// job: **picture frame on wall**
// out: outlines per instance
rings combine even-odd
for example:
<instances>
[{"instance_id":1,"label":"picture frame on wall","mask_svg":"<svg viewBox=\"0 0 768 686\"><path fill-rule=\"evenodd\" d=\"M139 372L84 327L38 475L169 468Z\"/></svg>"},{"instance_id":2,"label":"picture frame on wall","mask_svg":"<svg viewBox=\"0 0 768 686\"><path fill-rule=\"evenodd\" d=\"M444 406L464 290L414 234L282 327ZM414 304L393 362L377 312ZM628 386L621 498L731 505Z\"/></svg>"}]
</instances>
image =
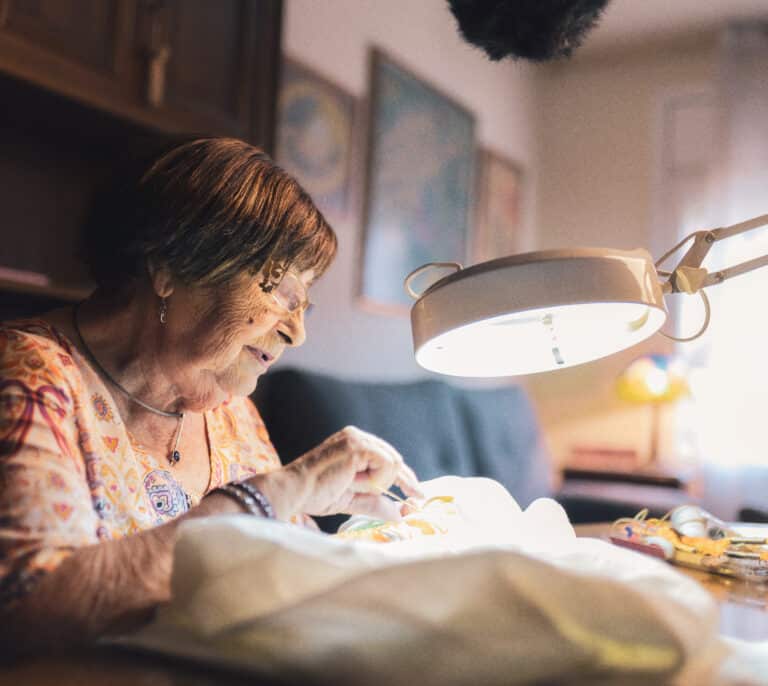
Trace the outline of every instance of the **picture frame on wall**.
<instances>
[{"instance_id":1,"label":"picture frame on wall","mask_svg":"<svg viewBox=\"0 0 768 686\"><path fill-rule=\"evenodd\" d=\"M353 159L355 151L355 127L358 110L358 101L352 94L298 60L284 55L282 64L280 89L278 94L275 161L298 180L307 191L328 220L332 223L346 220L355 212L356 186L352 179Z\"/></svg>"},{"instance_id":2,"label":"picture frame on wall","mask_svg":"<svg viewBox=\"0 0 768 686\"><path fill-rule=\"evenodd\" d=\"M360 262L359 293L363 306L393 313L407 312L413 302L403 288L404 278L414 269L428 262L465 262L468 255L474 175L475 139L475 118L469 110L378 49L370 52L371 90L368 109L366 183L363 237Z\"/></svg>"},{"instance_id":3,"label":"picture frame on wall","mask_svg":"<svg viewBox=\"0 0 768 686\"><path fill-rule=\"evenodd\" d=\"M505 156L484 147L478 151L478 161L475 222L472 244L472 262L476 263L515 254L521 251L522 237L522 208L523 172L521 166Z\"/></svg>"}]
</instances>

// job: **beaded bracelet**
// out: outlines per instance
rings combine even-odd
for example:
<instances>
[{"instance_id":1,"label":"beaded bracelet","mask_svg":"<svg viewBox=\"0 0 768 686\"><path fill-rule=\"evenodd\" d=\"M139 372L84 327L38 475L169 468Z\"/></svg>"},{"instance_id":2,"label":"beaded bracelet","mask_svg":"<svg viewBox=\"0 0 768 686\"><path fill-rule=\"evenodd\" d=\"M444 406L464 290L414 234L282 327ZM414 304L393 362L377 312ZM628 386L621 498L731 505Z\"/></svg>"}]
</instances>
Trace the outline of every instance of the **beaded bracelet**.
<instances>
[{"instance_id":1,"label":"beaded bracelet","mask_svg":"<svg viewBox=\"0 0 768 686\"><path fill-rule=\"evenodd\" d=\"M235 488L233 484L226 484L212 490L208 495L215 493L220 493L229 497L237 501L249 514L260 517L263 516L262 509L256 499L249 493L241 489Z\"/></svg>"},{"instance_id":2,"label":"beaded bracelet","mask_svg":"<svg viewBox=\"0 0 768 686\"><path fill-rule=\"evenodd\" d=\"M243 493L249 495L257 504L265 518L276 519L274 510L270 502L260 489L248 482L240 481L229 484Z\"/></svg>"}]
</instances>

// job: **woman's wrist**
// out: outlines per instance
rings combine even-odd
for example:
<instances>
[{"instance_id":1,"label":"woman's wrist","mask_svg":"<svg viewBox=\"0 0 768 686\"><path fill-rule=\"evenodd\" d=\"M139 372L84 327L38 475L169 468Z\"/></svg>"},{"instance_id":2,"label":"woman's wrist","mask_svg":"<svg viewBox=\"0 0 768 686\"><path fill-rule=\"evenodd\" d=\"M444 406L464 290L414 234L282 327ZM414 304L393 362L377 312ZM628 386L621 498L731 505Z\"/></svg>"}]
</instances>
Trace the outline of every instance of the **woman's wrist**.
<instances>
[{"instance_id":1,"label":"woman's wrist","mask_svg":"<svg viewBox=\"0 0 768 686\"><path fill-rule=\"evenodd\" d=\"M245 504L252 513L269 519L275 519L276 515L271 503L261 490L252 483L247 481L237 481L224 486L227 491L233 494L237 493L237 497Z\"/></svg>"},{"instance_id":2,"label":"woman's wrist","mask_svg":"<svg viewBox=\"0 0 768 686\"><path fill-rule=\"evenodd\" d=\"M218 487L211 491L209 495L221 494L232 500L240 506L242 512L258 517L271 518L275 518L274 512L267 498L256 488L250 484L238 482L231 482Z\"/></svg>"},{"instance_id":3,"label":"woman's wrist","mask_svg":"<svg viewBox=\"0 0 768 686\"><path fill-rule=\"evenodd\" d=\"M210 516L220 514L237 514L245 511L242 505L229 496L214 489L203 497L198 505L189 510L185 516L190 518Z\"/></svg>"},{"instance_id":4,"label":"woman's wrist","mask_svg":"<svg viewBox=\"0 0 768 686\"><path fill-rule=\"evenodd\" d=\"M240 486L242 495L249 484L263 495L263 502L258 502L252 493L247 498L255 500L259 515L284 521L290 520L294 515L302 513L308 487L301 475L289 465L280 469L254 476L244 482L245 488L240 484L230 484L234 487ZM202 498L199 504L188 513L188 517L208 516L217 514L244 513L252 511L241 499L221 489L214 489Z\"/></svg>"},{"instance_id":5,"label":"woman's wrist","mask_svg":"<svg viewBox=\"0 0 768 686\"><path fill-rule=\"evenodd\" d=\"M274 518L283 521L289 521L293 516L303 512L303 506L309 486L293 466L289 465L280 469L251 477L245 483L253 486L261 492L271 507Z\"/></svg>"}]
</instances>

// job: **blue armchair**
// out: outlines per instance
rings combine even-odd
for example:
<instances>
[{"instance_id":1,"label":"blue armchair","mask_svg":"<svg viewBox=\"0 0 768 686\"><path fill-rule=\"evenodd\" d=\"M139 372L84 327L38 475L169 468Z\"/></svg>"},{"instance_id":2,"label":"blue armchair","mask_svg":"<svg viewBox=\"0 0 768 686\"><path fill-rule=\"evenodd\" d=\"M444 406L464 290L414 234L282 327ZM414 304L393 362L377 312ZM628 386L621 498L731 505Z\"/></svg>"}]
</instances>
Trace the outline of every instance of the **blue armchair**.
<instances>
[{"instance_id":1,"label":"blue armchair","mask_svg":"<svg viewBox=\"0 0 768 686\"><path fill-rule=\"evenodd\" d=\"M354 425L379 436L397 448L422 480L448 474L491 477L502 483L523 507L538 497L555 497L553 467L532 406L523 387L512 385L494 389L468 389L431 379L400 383L350 381L306 371L284 368L269 373L261 379L254 397L276 448L284 463L291 461L346 425ZM559 499L574 522L605 521L636 514L639 505L580 497L568 496ZM328 531L335 530L341 520L337 518L321 518L321 527Z\"/></svg>"}]
</instances>

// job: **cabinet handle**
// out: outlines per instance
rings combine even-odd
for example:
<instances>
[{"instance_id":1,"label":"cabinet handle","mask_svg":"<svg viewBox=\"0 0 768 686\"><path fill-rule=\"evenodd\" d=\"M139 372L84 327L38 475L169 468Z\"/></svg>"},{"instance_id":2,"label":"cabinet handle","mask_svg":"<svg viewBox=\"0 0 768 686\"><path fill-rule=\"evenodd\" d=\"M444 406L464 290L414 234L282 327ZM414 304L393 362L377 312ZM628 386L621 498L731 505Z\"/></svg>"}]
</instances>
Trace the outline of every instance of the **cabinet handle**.
<instances>
[{"instance_id":1,"label":"cabinet handle","mask_svg":"<svg viewBox=\"0 0 768 686\"><path fill-rule=\"evenodd\" d=\"M147 61L146 99L149 105L153 107L160 107L164 103L166 87L167 65L172 53L168 40L168 24L167 19L168 9L163 2L150 2L146 4L149 17L149 24L145 50Z\"/></svg>"},{"instance_id":2,"label":"cabinet handle","mask_svg":"<svg viewBox=\"0 0 768 686\"><path fill-rule=\"evenodd\" d=\"M8 20L10 12L10 0L0 0L0 28L4 28Z\"/></svg>"},{"instance_id":3,"label":"cabinet handle","mask_svg":"<svg viewBox=\"0 0 768 686\"><path fill-rule=\"evenodd\" d=\"M154 107L160 107L163 103L165 96L167 64L171 54L171 50L166 44L149 54L148 67L146 96L148 104Z\"/></svg>"}]
</instances>

